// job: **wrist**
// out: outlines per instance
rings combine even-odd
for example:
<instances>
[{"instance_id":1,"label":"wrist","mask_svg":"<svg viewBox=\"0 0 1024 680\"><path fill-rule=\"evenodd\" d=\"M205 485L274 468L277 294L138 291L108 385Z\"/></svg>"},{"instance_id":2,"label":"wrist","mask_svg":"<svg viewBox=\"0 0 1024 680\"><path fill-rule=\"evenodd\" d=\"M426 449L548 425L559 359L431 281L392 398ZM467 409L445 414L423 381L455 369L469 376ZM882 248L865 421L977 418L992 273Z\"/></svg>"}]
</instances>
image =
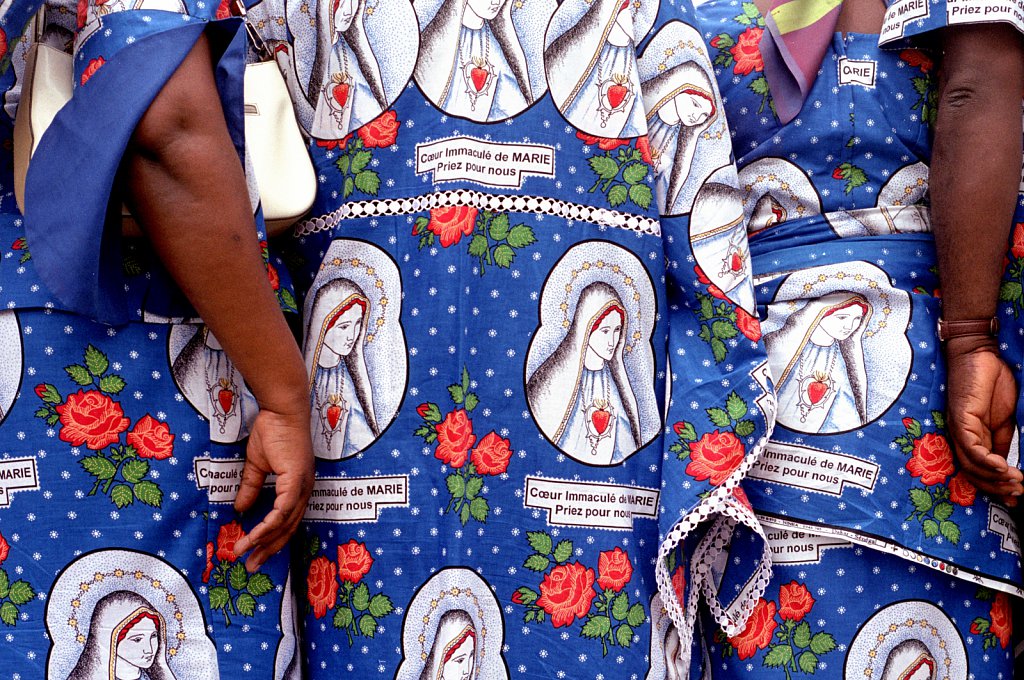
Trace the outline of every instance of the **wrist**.
<instances>
[{"instance_id":1,"label":"wrist","mask_svg":"<svg viewBox=\"0 0 1024 680\"><path fill-rule=\"evenodd\" d=\"M962 336L955 337L943 342L943 348L947 357L963 356L980 352L990 352L998 356L1000 352L997 338L991 336L977 335Z\"/></svg>"}]
</instances>

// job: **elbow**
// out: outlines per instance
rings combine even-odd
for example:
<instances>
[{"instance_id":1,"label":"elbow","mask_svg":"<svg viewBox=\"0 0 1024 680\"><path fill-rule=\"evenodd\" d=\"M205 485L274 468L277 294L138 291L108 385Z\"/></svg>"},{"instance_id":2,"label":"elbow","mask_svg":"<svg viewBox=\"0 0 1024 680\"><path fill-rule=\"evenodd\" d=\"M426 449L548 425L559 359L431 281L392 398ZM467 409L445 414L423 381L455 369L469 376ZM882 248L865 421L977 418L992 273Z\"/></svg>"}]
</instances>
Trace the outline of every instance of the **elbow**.
<instances>
[{"instance_id":1,"label":"elbow","mask_svg":"<svg viewBox=\"0 0 1024 680\"><path fill-rule=\"evenodd\" d=\"M951 126L962 131L964 125L972 124L980 128L997 130L1005 128L1006 121L1020 120L1020 94L1010 95L1007 88L1002 84L985 75L976 73L951 73L943 79L938 95L937 107L938 111L937 122L938 129Z\"/></svg>"},{"instance_id":2,"label":"elbow","mask_svg":"<svg viewBox=\"0 0 1024 680\"><path fill-rule=\"evenodd\" d=\"M156 96L134 130L130 150L142 158L159 161L190 147L198 150L210 138L227 132L215 83L208 45L203 37Z\"/></svg>"},{"instance_id":3,"label":"elbow","mask_svg":"<svg viewBox=\"0 0 1024 680\"><path fill-rule=\"evenodd\" d=\"M962 70L948 74L941 83L938 99L939 110L954 114L964 114L988 106L998 97L1000 89L975 72L965 72Z\"/></svg>"}]
</instances>

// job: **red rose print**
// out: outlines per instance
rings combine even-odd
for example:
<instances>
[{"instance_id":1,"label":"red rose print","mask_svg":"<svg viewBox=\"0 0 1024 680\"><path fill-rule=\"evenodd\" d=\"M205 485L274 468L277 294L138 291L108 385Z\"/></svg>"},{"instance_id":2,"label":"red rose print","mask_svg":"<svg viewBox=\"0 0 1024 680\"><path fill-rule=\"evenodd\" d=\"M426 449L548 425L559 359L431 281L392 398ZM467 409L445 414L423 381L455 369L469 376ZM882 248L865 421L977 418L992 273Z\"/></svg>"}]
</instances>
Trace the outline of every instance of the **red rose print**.
<instances>
[{"instance_id":1,"label":"red rose print","mask_svg":"<svg viewBox=\"0 0 1024 680\"><path fill-rule=\"evenodd\" d=\"M0 59L6 56L8 49L8 42L6 32L2 29L0 29Z\"/></svg>"},{"instance_id":2,"label":"red rose print","mask_svg":"<svg viewBox=\"0 0 1024 680\"><path fill-rule=\"evenodd\" d=\"M976 488L962 474L958 474L951 478L949 482L950 500L955 503L961 506L966 507L973 505L976 495Z\"/></svg>"},{"instance_id":3,"label":"red rose print","mask_svg":"<svg viewBox=\"0 0 1024 680\"><path fill-rule=\"evenodd\" d=\"M358 583L368 572L374 561L364 544L358 543L353 539L348 544L338 546L338 574L342 582Z\"/></svg>"},{"instance_id":4,"label":"red rose print","mask_svg":"<svg viewBox=\"0 0 1024 680\"><path fill-rule=\"evenodd\" d=\"M652 167L654 162L652 156L648 137L645 135L636 139L636 147L640 152L642 161Z\"/></svg>"},{"instance_id":5,"label":"red rose print","mask_svg":"<svg viewBox=\"0 0 1024 680\"><path fill-rule=\"evenodd\" d=\"M908 429L912 427L914 423L914 419L910 417L906 417L902 419L902 423L904 427Z\"/></svg>"},{"instance_id":6,"label":"red rose print","mask_svg":"<svg viewBox=\"0 0 1024 680\"><path fill-rule=\"evenodd\" d=\"M81 77L80 83L83 87L89 79L105 64L105 59L101 56L90 60L90 61L85 68Z\"/></svg>"},{"instance_id":7,"label":"red rose print","mask_svg":"<svg viewBox=\"0 0 1024 680\"><path fill-rule=\"evenodd\" d=\"M47 389L45 384L38 384L34 389L35 394L40 398L44 398L46 393Z\"/></svg>"},{"instance_id":8,"label":"red rose print","mask_svg":"<svg viewBox=\"0 0 1024 680\"><path fill-rule=\"evenodd\" d=\"M512 453L509 440L502 438L493 431L484 436L471 455L471 460L478 473L489 475L500 475L507 470Z\"/></svg>"},{"instance_id":9,"label":"red rose print","mask_svg":"<svg viewBox=\"0 0 1024 680\"><path fill-rule=\"evenodd\" d=\"M814 604L815 600L804 584L800 584L794 580L780 587L779 608L779 614L783 620L802 621L806 614L809 613Z\"/></svg>"},{"instance_id":10,"label":"red rose print","mask_svg":"<svg viewBox=\"0 0 1024 680\"><path fill-rule=\"evenodd\" d=\"M25 249L26 245L27 245L26 241L24 237L20 237L12 243L11 249L16 251Z\"/></svg>"},{"instance_id":11,"label":"red rose print","mask_svg":"<svg viewBox=\"0 0 1024 680\"><path fill-rule=\"evenodd\" d=\"M395 143L400 127L400 123L397 119L397 113L393 110L388 110L372 121L361 127L356 132L367 148L376 148L389 147Z\"/></svg>"},{"instance_id":12,"label":"red rose print","mask_svg":"<svg viewBox=\"0 0 1024 680\"><path fill-rule=\"evenodd\" d=\"M612 150L621 146L628 146L631 141L614 138L607 138L594 136L578 131L575 135L587 145L597 145L602 150L607 151Z\"/></svg>"},{"instance_id":13,"label":"red rose print","mask_svg":"<svg viewBox=\"0 0 1024 680\"><path fill-rule=\"evenodd\" d=\"M686 581L684 569L682 566L678 566L671 579L674 591L678 600L682 602L685 591Z\"/></svg>"},{"instance_id":14,"label":"red rose print","mask_svg":"<svg viewBox=\"0 0 1024 680\"><path fill-rule=\"evenodd\" d=\"M919 67L922 73L927 73L933 68L934 64L931 58L921 51L914 49L905 49L900 52L900 59L913 67Z\"/></svg>"},{"instance_id":15,"label":"red rose print","mask_svg":"<svg viewBox=\"0 0 1024 680\"><path fill-rule=\"evenodd\" d=\"M619 593L632 576L633 568L627 553L617 547L613 550L601 552L599 557L597 582L599 587L606 590L610 589Z\"/></svg>"},{"instance_id":16,"label":"red rose print","mask_svg":"<svg viewBox=\"0 0 1024 680\"><path fill-rule=\"evenodd\" d=\"M76 446L86 445L89 449L100 450L111 444L119 441L120 434L128 428L130 421L124 416L121 406L100 392L93 390L87 392L80 390L76 393L70 394L65 403L56 405L62 427L60 434L62 440Z\"/></svg>"},{"instance_id":17,"label":"red rose print","mask_svg":"<svg viewBox=\"0 0 1024 680\"><path fill-rule=\"evenodd\" d=\"M419 416L425 418L430 409L429 403L422 403L417 407L416 411Z\"/></svg>"},{"instance_id":18,"label":"red rose print","mask_svg":"<svg viewBox=\"0 0 1024 680\"><path fill-rule=\"evenodd\" d=\"M0 565L6 560L9 555L9 544L2 534L0 534Z\"/></svg>"},{"instance_id":19,"label":"red rose print","mask_svg":"<svg viewBox=\"0 0 1024 680\"><path fill-rule=\"evenodd\" d=\"M576 618L584 618L589 611L596 592L593 588L595 577L594 570L575 562L557 566L545 575L539 587L541 595L536 602L550 617L553 627L570 626Z\"/></svg>"},{"instance_id":20,"label":"red rose print","mask_svg":"<svg viewBox=\"0 0 1024 680\"><path fill-rule=\"evenodd\" d=\"M740 75L747 75L753 71L763 71L763 60L759 48L759 43L762 37L763 29L758 27L750 27L738 36L737 42L729 51L735 60L734 73Z\"/></svg>"},{"instance_id":21,"label":"red rose print","mask_svg":"<svg viewBox=\"0 0 1024 680\"><path fill-rule=\"evenodd\" d=\"M469 450L474 445L476 438L472 430L472 422L468 417L466 411L462 409L456 409L447 414L443 422L436 426L438 446L434 456L454 468L460 468L465 464Z\"/></svg>"},{"instance_id":22,"label":"red rose print","mask_svg":"<svg viewBox=\"0 0 1024 680\"><path fill-rule=\"evenodd\" d=\"M718 486L724 482L734 470L739 467L745 457L745 446L732 432L715 431L702 436L699 440L690 445L690 462L686 468L686 473L692 476L698 481L710 480L712 485Z\"/></svg>"},{"instance_id":23,"label":"red rose print","mask_svg":"<svg viewBox=\"0 0 1024 680\"><path fill-rule=\"evenodd\" d=\"M329 609L334 609L337 600L338 582L336 578L337 566L325 556L321 555L311 562L307 580L307 600L314 611L314 616L318 619L324 617Z\"/></svg>"},{"instance_id":24,"label":"red rose print","mask_svg":"<svg viewBox=\"0 0 1024 680\"><path fill-rule=\"evenodd\" d=\"M737 654L740 660L745 660L754 656L759 649L764 649L769 643L777 626L775 619L776 605L773 601L767 601L762 597L755 606L744 630L738 635L729 639L730 643L737 649Z\"/></svg>"},{"instance_id":25,"label":"red rose print","mask_svg":"<svg viewBox=\"0 0 1024 680\"><path fill-rule=\"evenodd\" d=\"M722 35L718 35L711 39L710 44L712 48L718 49L721 43Z\"/></svg>"},{"instance_id":26,"label":"red rose print","mask_svg":"<svg viewBox=\"0 0 1024 680\"><path fill-rule=\"evenodd\" d=\"M167 424L158 421L147 414L137 422L135 426L127 436L127 443L134 447L140 457L162 460L172 457L175 435L171 434Z\"/></svg>"},{"instance_id":27,"label":"red rose print","mask_svg":"<svg viewBox=\"0 0 1024 680\"><path fill-rule=\"evenodd\" d=\"M214 566L212 560L215 551L213 542L208 542L206 546L206 566L202 576L202 583L208 583Z\"/></svg>"},{"instance_id":28,"label":"red rose print","mask_svg":"<svg viewBox=\"0 0 1024 680\"><path fill-rule=\"evenodd\" d=\"M758 318L750 314L743 309L738 307L736 311L737 328L751 341L758 341L761 337L761 328Z\"/></svg>"},{"instance_id":29,"label":"red rose print","mask_svg":"<svg viewBox=\"0 0 1024 680\"><path fill-rule=\"evenodd\" d=\"M468 206L451 206L442 208L438 208L430 210L430 218L427 229L439 237L441 245L446 248L458 243L464 235L470 235L475 228L478 209Z\"/></svg>"},{"instance_id":30,"label":"red rose print","mask_svg":"<svg viewBox=\"0 0 1024 680\"><path fill-rule=\"evenodd\" d=\"M933 433L926 433L920 438L914 441L912 457L906 464L906 468L914 477L918 477L925 486L944 483L949 475L954 472L953 455L947 441L943 436Z\"/></svg>"},{"instance_id":31,"label":"red rose print","mask_svg":"<svg viewBox=\"0 0 1024 680\"><path fill-rule=\"evenodd\" d=\"M340 140L317 140L317 145L328 150L333 150L339 148L345 149L352 136L352 132Z\"/></svg>"},{"instance_id":32,"label":"red rose print","mask_svg":"<svg viewBox=\"0 0 1024 680\"><path fill-rule=\"evenodd\" d=\"M512 595L511 600L514 604L521 605L523 604L522 594L517 590Z\"/></svg>"},{"instance_id":33,"label":"red rose print","mask_svg":"<svg viewBox=\"0 0 1024 680\"><path fill-rule=\"evenodd\" d=\"M834 170L832 174L832 178L838 180L844 180L841 168L837 166Z\"/></svg>"},{"instance_id":34,"label":"red rose print","mask_svg":"<svg viewBox=\"0 0 1024 680\"><path fill-rule=\"evenodd\" d=\"M267 271L268 279L273 290L277 291L280 287L280 282L279 275L275 267L269 263L266 265Z\"/></svg>"},{"instance_id":35,"label":"red rose print","mask_svg":"<svg viewBox=\"0 0 1024 680\"><path fill-rule=\"evenodd\" d=\"M974 620L970 627L970 632L975 635L978 635L982 634L978 622Z\"/></svg>"},{"instance_id":36,"label":"red rose print","mask_svg":"<svg viewBox=\"0 0 1024 680\"><path fill-rule=\"evenodd\" d=\"M708 293L713 297L722 300L728 300L728 298L722 290L715 284L708 285Z\"/></svg>"},{"instance_id":37,"label":"red rose print","mask_svg":"<svg viewBox=\"0 0 1024 680\"><path fill-rule=\"evenodd\" d=\"M216 20L221 20L229 18L233 16L231 0L221 0L215 15Z\"/></svg>"},{"instance_id":38,"label":"red rose print","mask_svg":"<svg viewBox=\"0 0 1024 680\"><path fill-rule=\"evenodd\" d=\"M1020 258L1024 257L1024 221L1016 224L1013 235L1013 244L1011 250L1012 253L1015 258Z\"/></svg>"},{"instance_id":39,"label":"red rose print","mask_svg":"<svg viewBox=\"0 0 1024 680\"><path fill-rule=\"evenodd\" d=\"M673 425L673 431L678 435L682 435L686 428L686 422L678 422Z\"/></svg>"},{"instance_id":40,"label":"red rose print","mask_svg":"<svg viewBox=\"0 0 1024 680\"><path fill-rule=\"evenodd\" d=\"M992 603L990 610L990 616L991 622L989 630L993 634L999 639L1000 644L1003 649L1007 648L1011 639L1013 630L1010 607L1008 596L1004 593L998 593Z\"/></svg>"},{"instance_id":41,"label":"red rose print","mask_svg":"<svg viewBox=\"0 0 1024 680\"><path fill-rule=\"evenodd\" d=\"M238 521L233 521L229 523L221 526L218 533L216 555L218 560L230 562L236 560L238 556L234 552L235 543L246 535Z\"/></svg>"}]
</instances>

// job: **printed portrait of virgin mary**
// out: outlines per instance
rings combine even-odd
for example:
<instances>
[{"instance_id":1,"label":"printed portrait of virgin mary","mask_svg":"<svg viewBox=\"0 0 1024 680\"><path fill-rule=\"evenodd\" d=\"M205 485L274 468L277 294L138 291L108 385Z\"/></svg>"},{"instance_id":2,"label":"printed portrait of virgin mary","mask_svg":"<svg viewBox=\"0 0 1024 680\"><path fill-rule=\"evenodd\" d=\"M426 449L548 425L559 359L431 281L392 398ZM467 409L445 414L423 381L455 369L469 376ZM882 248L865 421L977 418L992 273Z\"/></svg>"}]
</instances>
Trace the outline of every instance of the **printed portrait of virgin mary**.
<instances>
[{"instance_id":1,"label":"printed portrait of virgin mary","mask_svg":"<svg viewBox=\"0 0 1024 680\"><path fill-rule=\"evenodd\" d=\"M750 270L750 257L744 225L744 213L739 191L731 186L717 182L709 181L702 186L694 198L690 218L690 241L696 261L706 276L723 291L729 299L750 313L754 312L754 294L749 282Z\"/></svg>"},{"instance_id":2,"label":"printed portrait of virgin mary","mask_svg":"<svg viewBox=\"0 0 1024 680\"><path fill-rule=\"evenodd\" d=\"M162 615L143 597L133 592L121 590L112 592L100 599L93 610L81 656L66 680L177 680L168 665L166 653L166 627Z\"/></svg>"},{"instance_id":3,"label":"printed portrait of virgin mary","mask_svg":"<svg viewBox=\"0 0 1024 680\"><path fill-rule=\"evenodd\" d=\"M636 61L636 41L639 33L645 33L649 26L640 31L634 25L638 13L645 10L648 3L635 3L630 0L594 0L585 4L576 0L564 2L556 13L547 34L544 56L548 85L558 109L571 125L589 134L612 138L629 138L644 135L647 131Z\"/></svg>"},{"instance_id":4,"label":"printed portrait of virgin mary","mask_svg":"<svg viewBox=\"0 0 1024 680\"><path fill-rule=\"evenodd\" d=\"M49 680L216 680L219 674L215 644L208 635L203 606L185 574L158 556L131 550L105 549L83 553L61 569L46 597L45 634L50 643L45 672L32 677Z\"/></svg>"},{"instance_id":5,"label":"printed portrait of virgin mary","mask_svg":"<svg viewBox=\"0 0 1024 680\"><path fill-rule=\"evenodd\" d=\"M4 420L15 400L21 379L23 367L21 334L15 312L11 311L0 312L0 423Z\"/></svg>"},{"instance_id":6,"label":"printed portrait of virgin mary","mask_svg":"<svg viewBox=\"0 0 1024 680\"><path fill-rule=\"evenodd\" d=\"M623 348L630 329L624 305L615 289L611 285L598 281L586 286L581 292L569 327L563 340L526 382L528 401L541 429L558 448L577 460L602 465L617 464L636 451L643 441L636 398L623 364Z\"/></svg>"},{"instance_id":7,"label":"printed portrait of virgin mary","mask_svg":"<svg viewBox=\"0 0 1024 680\"><path fill-rule=\"evenodd\" d=\"M501 608L495 599L492 589L479 575L466 568L447 567L438 571L418 588L410 603L403 625L402 638L402 661L395 675L395 680L509 680L509 669L503 655L504 627Z\"/></svg>"},{"instance_id":8,"label":"printed portrait of virgin mary","mask_svg":"<svg viewBox=\"0 0 1024 680\"><path fill-rule=\"evenodd\" d=\"M425 14L437 4L434 0L419 0L414 4L422 25L420 54L414 72L416 83L431 102L448 114L480 122L497 122L518 114L534 103L545 91L543 80L532 75L527 49L513 19L513 11L547 15L543 17L531 16L531 20L546 19L554 9L554 2L532 1L527 9L512 0L442 0L432 17ZM535 49L539 54L539 39Z\"/></svg>"},{"instance_id":9,"label":"printed portrait of virgin mary","mask_svg":"<svg viewBox=\"0 0 1024 680\"><path fill-rule=\"evenodd\" d=\"M906 600L881 608L861 625L850 645L844 662L843 677L847 680L860 680L864 678L876 678L880 680L965 680L976 675L968 674L968 659L963 639L957 625L940 609L931 603L918 600Z\"/></svg>"},{"instance_id":10,"label":"printed portrait of virgin mary","mask_svg":"<svg viewBox=\"0 0 1024 680\"><path fill-rule=\"evenodd\" d=\"M713 88L708 73L694 61L686 61L659 73L642 84L647 112L648 135L656 177L657 194L662 214L683 214L689 206L682 200L683 188L690 176L692 163L702 133L712 125L719 115ZM705 178L697 178L698 183Z\"/></svg>"},{"instance_id":11,"label":"printed portrait of virgin mary","mask_svg":"<svg viewBox=\"0 0 1024 680\"><path fill-rule=\"evenodd\" d=\"M477 660L476 643L477 634L473 620L465 610L453 609L442 615L439 621L434 644L427 658L420 680L468 680L476 677Z\"/></svg>"},{"instance_id":12,"label":"printed portrait of virgin mary","mask_svg":"<svg viewBox=\"0 0 1024 680\"><path fill-rule=\"evenodd\" d=\"M204 324L197 329L175 358L172 351L172 375L184 397L209 421L212 441L227 443L238 441L246 437L258 411L258 406L255 399L245 384L243 379L215 337ZM194 329L193 325L183 324L174 326L171 331L171 339Z\"/></svg>"},{"instance_id":13,"label":"printed portrait of virgin mary","mask_svg":"<svg viewBox=\"0 0 1024 680\"><path fill-rule=\"evenodd\" d=\"M294 74L285 73L293 95L298 121L312 137L325 140L340 139L381 115L394 100L408 81L414 63L417 38L414 14L409 0L390 0L386 3L363 0L329 0L314 3L301 0L287 0L285 7L287 26L293 42L292 54ZM375 32L369 31L371 20L378 24Z\"/></svg>"},{"instance_id":14,"label":"printed portrait of virgin mary","mask_svg":"<svg viewBox=\"0 0 1024 680\"><path fill-rule=\"evenodd\" d=\"M797 418L799 422L787 422L780 416L780 423L802 432L839 432L857 428L867 422L867 374L863 344L863 337L872 313L872 306L864 296L848 291L835 291L807 304L789 316L780 329L765 335L771 369L777 380L777 394L780 405L779 414L791 414L789 418Z\"/></svg>"},{"instance_id":15,"label":"printed portrait of virgin mary","mask_svg":"<svg viewBox=\"0 0 1024 680\"><path fill-rule=\"evenodd\" d=\"M381 434L375 415L370 375L364 355L370 300L360 287L350 279L338 278L323 285L316 293L307 329L306 362L309 373L310 399L312 414L311 428L315 456L335 460L353 456L371 444Z\"/></svg>"}]
</instances>

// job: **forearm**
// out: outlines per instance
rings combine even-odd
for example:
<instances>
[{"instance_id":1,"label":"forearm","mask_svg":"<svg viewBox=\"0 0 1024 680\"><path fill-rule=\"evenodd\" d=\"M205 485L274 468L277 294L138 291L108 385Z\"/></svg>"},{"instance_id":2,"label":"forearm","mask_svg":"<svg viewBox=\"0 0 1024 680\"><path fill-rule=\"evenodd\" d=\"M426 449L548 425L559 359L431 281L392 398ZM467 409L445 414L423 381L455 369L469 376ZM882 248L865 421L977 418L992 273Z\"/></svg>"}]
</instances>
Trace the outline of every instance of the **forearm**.
<instances>
[{"instance_id":1,"label":"forearm","mask_svg":"<svg viewBox=\"0 0 1024 680\"><path fill-rule=\"evenodd\" d=\"M943 40L944 55L940 80L939 102L930 183L933 229L937 248L943 300L943 316L948 320L991 317L995 314L1003 260L1017 196L1021 165L1021 94L1024 90L1024 51L1020 35L1010 27L1001 24L949 27Z\"/></svg>"},{"instance_id":2,"label":"forearm","mask_svg":"<svg viewBox=\"0 0 1024 680\"><path fill-rule=\"evenodd\" d=\"M213 76L210 50L205 40L200 40L151 106L137 128L124 167L130 205L162 262L241 372L262 407L289 414L306 401L306 384L303 360L268 281L257 238L241 164L227 130Z\"/></svg>"}]
</instances>

